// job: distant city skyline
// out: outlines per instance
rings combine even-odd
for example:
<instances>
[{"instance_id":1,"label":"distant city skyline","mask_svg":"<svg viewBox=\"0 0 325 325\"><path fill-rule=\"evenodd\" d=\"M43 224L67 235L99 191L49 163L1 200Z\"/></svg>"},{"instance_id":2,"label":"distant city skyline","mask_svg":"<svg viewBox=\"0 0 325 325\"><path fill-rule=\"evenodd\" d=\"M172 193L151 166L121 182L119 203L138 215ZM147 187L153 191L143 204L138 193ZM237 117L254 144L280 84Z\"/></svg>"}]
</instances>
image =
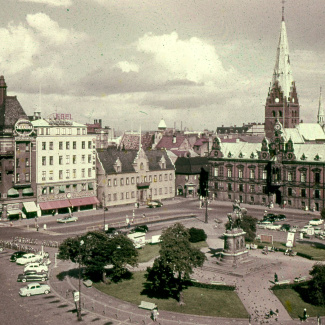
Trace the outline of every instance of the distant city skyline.
<instances>
[{"instance_id":1,"label":"distant city skyline","mask_svg":"<svg viewBox=\"0 0 325 325\"><path fill-rule=\"evenodd\" d=\"M92 123L94 119L102 119L103 124L122 130L155 130L163 117L168 127L181 127L196 130L208 129L213 130L222 125L239 125L252 122L264 122L264 106L275 63L276 51L281 26L282 4L280 0L269 1L251 0L208 0L202 1L178 0L137 1L95 0L11 0L0 10L0 75L4 75L8 88L8 95L16 95L28 116L41 106L43 118L55 112L62 113L71 113L73 120L82 123ZM316 122L320 86L324 86L325 66L323 32L325 28L325 3L321 0L286 0L285 5L285 17L293 78L296 84L301 110L301 119L307 122ZM39 101L40 86L42 94Z\"/></svg>"}]
</instances>

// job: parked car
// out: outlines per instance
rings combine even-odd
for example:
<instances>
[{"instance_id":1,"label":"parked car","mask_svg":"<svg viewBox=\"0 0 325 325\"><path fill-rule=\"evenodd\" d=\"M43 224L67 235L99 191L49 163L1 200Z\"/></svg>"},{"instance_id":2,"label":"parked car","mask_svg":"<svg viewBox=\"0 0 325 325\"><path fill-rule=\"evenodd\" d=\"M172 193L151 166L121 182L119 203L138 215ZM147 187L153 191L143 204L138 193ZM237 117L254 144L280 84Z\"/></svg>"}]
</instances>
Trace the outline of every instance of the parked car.
<instances>
[{"instance_id":1,"label":"parked car","mask_svg":"<svg viewBox=\"0 0 325 325\"><path fill-rule=\"evenodd\" d=\"M298 232L307 233L308 228L309 229L313 229L314 231L314 227L310 225L307 225L302 228L298 230L300 231Z\"/></svg>"},{"instance_id":2,"label":"parked car","mask_svg":"<svg viewBox=\"0 0 325 325\"><path fill-rule=\"evenodd\" d=\"M37 263L31 263L27 265L24 269L24 274L26 271L33 270L34 270L39 273L43 273L48 272L48 266L43 264Z\"/></svg>"},{"instance_id":3,"label":"parked car","mask_svg":"<svg viewBox=\"0 0 325 325\"><path fill-rule=\"evenodd\" d=\"M148 201L147 205L149 208L153 208L160 207L164 204L160 201L156 200L153 200L149 202Z\"/></svg>"},{"instance_id":4,"label":"parked car","mask_svg":"<svg viewBox=\"0 0 325 325\"><path fill-rule=\"evenodd\" d=\"M38 273L35 271L27 271L27 272L23 274L19 274L17 278L17 282L31 282L40 281L44 282L44 281L48 280L48 275L45 273Z\"/></svg>"},{"instance_id":5,"label":"parked car","mask_svg":"<svg viewBox=\"0 0 325 325\"><path fill-rule=\"evenodd\" d=\"M16 252L15 252L11 255L10 260L10 262L16 262L16 260L26 254L28 253L24 251L18 251Z\"/></svg>"},{"instance_id":6,"label":"parked car","mask_svg":"<svg viewBox=\"0 0 325 325\"><path fill-rule=\"evenodd\" d=\"M319 227L315 227L314 229L314 233L317 235L323 235L325 233L324 229Z\"/></svg>"},{"instance_id":7,"label":"parked car","mask_svg":"<svg viewBox=\"0 0 325 325\"><path fill-rule=\"evenodd\" d=\"M322 219L313 219L309 221L309 225L316 226L318 225L322 225L324 222L324 220Z\"/></svg>"},{"instance_id":8,"label":"parked car","mask_svg":"<svg viewBox=\"0 0 325 325\"><path fill-rule=\"evenodd\" d=\"M60 223L76 222L78 219L78 217L72 216L65 216L67 217L59 218L58 217L57 222Z\"/></svg>"},{"instance_id":9,"label":"parked car","mask_svg":"<svg viewBox=\"0 0 325 325\"><path fill-rule=\"evenodd\" d=\"M133 229L131 229L130 233L140 232L144 232L144 233L148 232L148 226L146 225L140 225L138 226Z\"/></svg>"},{"instance_id":10,"label":"parked car","mask_svg":"<svg viewBox=\"0 0 325 325\"><path fill-rule=\"evenodd\" d=\"M26 265L27 263L40 262L44 259L43 258L41 255L36 255L31 253L27 253L22 256L23 257L17 258L16 263L19 265Z\"/></svg>"},{"instance_id":11,"label":"parked car","mask_svg":"<svg viewBox=\"0 0 325 325\"><path fill-rule=\"evenodd\" d=\"M272 222L268 221L261 221L257 222L258 229L259 228L266 229L268 225L269 226L272 225Z\"/></svg>"},{"instance_id":12,"label":"parked car","mask_svg":"<svg viewBox=\"0 0 325 325\"><path fill-rule=\"evenodd\" d=\"M280 227L280 231L289 231L291 229L291 225L289 224L282 224L281 229Z\"/></svg>"},{"instance_id":13,"label":"parked car","mask_svg":"<svg viewBox=\"0 0 325 325\"><path fill-rule=\"evenodd\" d=\"M42 294L46 294L50 293L50 286L46 284L42 284L35 282L29 284L25 287L22 287L19 292L19 295L22 296L28 296Z\"/></svg>"}]
</instances>

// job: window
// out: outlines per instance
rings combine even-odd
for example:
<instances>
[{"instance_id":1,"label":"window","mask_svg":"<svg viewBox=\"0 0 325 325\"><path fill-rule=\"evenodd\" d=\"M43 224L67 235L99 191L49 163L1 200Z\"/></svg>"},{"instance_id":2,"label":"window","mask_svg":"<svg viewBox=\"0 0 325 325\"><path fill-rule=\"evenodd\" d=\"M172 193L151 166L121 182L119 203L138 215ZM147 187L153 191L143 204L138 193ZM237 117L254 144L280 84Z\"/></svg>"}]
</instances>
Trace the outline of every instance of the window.
<instances>
[{"instance_id":1,"label":"window","mask_svg":"<svg viewBox=\"0 0 325 325\"><path fill-rule=\"evenodd\" d=\"M50 156L49 159L49 165L53 165L53 156Z\"/></svg>"},{"instance_id":2,"label":"window","mask_svg":"<svg viewBox=\"0 0 325 325\"><path fill-rule=\"evenodd\" d=\"M16 158L16 167L20 168L18 167L20 167L20 162L19 158Z\"/></svg>"},{"instance_id":3,"label":"window","mask_svg":"<svg viewBox=\"0 0 325 325\"><path fill-rule=\"evenodd\" d=\"M217 190L218 190L218 182L215 182L214 185L214 189Z\"/></svg>"},{"instance_id":4,"label":"window","mask_svg":"<svg viewBox=\"0 0 325 325\"><path fill-rule=\"evenodd\" d=\"M122 201L124 198L124 193L120 193L120 197Z\"/></svg>"},{"instance_id":5,"label":"window","mask_svg":"<svg viewBox=\"0 0 325 325\"><path fill-rule=\"evenodd\" d=\"M117 193L114 193L113 196L113 201L117 201Z\"/></svg>"},{"instance_id":6,"label":"window","mask_svg":"<svg viewBox=\"0 0 325 325\"><path fill-rule=\"evenodd\" d=\"M42 195L46 195L47 193L47 188L45 187L43 188L42 189Z\"/></svg>"},{"instance_id":7,"label":"window","mask_svg":"<svg viewBox=\"0 0 325 325\"><path fill-rule=\"evenodd\" d=\"M159 195L162 195L162 188L159 188Z\"/></svg>"},{"instance_id":8,"label":"window","mask_svg":"<svg viewBox=\"0 0 325 325\"><path fill-rule=\"evenodd\" d=\"M314 193L314 197L315 199L319 199L320 197L320 190L316 189Z\"/></svg>"},{"instance_id":9,"label":"window","mask_svg":"<svg viewBox=\"0 0 325 325\"><path fill-rule=\"evenodd\" d=\"M85 171L84 167L81 171L81 177L84 178L85 176Z\"/></svg>"},{"instance_id":10,"label":"window","mask_svg":"<svg viewBox=\"0 0 325 325\"><path fill-rule=\"evenodd\" d=\"M66 133L66 129L64 128L63 127L61 131L64 136Z\"/></svg>"},{"instance_id":11,"label":"window","mask_svg":"<svg viewBox=\"0 0 325 325\"><path fill-rule=\"evenodd\" d=\"M214 177L218 177L218 173L219 175L218 170L219 172L218 168L219 167L214 167L213 169L213 173Z\"/></svg>"},{"instance_id":12,"label":"window","mask_svg":"<svg viewBox=\"0 0 325 325\"><path fill-rule=\"evenodd\" d=\"M147 176L144 176L144 182L147 182ZM166 176L167 176L167 175L166 174Z\"/></svg>"},{"instance_id":13,"label":"window","mask_svg":"<svg viewBox=\"0 0 325 325\"><path fill-rule=\"evenodd\" d=\"M250 169L250 179L254 179L255 177L255 170L254 169Z\"/></svg>"},{"instance_id":14,"label":"window","mask_svg":"<svg viewBox=\"0 0 325 325\"><path fill-rule=\"evenodd\" d=\"M228 183L228 191L232 191L232 184L230 183Z\"/></svg>"},{"instance_id":15,"label":"window","mask_svg":"<svg viewBox=\"0 0 325 325\"><path fill-rule=\"evenodd\" d=\"M92 157L90 153L88 156L88 163L91 163Z\"/></svg>"},{"instance_id":16,"label":"window","mask_svg":"<svg viewBox=\"0 0 325 325\"><path fill-rule=\"evenodd\" d=\"M53 170L51 171L49 171L49 180L53 180Z\"/></svg>"},{"instance_id":17,"label":"window","mask_svg":"<svg viewBox=\"0 0 325 325\"><path fill-rule=\"evenodd\" d=\"M292 196L292 188L288 188L288 196Z\"/></svg>"},{"instance_id":18,"label":"window","mask_svg":"<svg viewBox=\"0 0 325 325\"><path fill-rule=\"evenodd\" d=\"M238 172L238 178L242 179L243 177L243 169L239 169Z\"/></svg>"},{"instance_id":19,"label":"window","mask_svg":"<svg viewBox=\"0 0 325 325\"><path fill-rule=\"evenodd\" d=\"M71 135L72 133L72 129L70 127L68 130L68 134Z\"/></svg>"},{"instance_id":20,"label":"window","mask_svg":"<svg viewBox=\"0 0 325 325\"><path fill-rule=\"evenodd\" d=\"M70 155L66 155L66 164L70 164Z\"/></svg>"},{"instance_id":21,"label":"window","mask_svg":"<svg viewBox=\"0 0 325 325\"><path fill-rule=\"evenodd\" d=\"M263 194L267 194L267 186L263 185L262 188L262 192Z\"/></svg>"},{"instance_id":22,"label":"window","mask_svg":"<svg viewBox=\"0 0 325 325\"><path fill-rule=\"evenodd\" d=\"M129 192L126 192L126 199L129 199Z\"/></svg>"},{"instance_id":23,"label":"window","mask_svg":"<svg viewBox=\"0 0 325 325\"><path fill-rule=\"evenodd\" d=\"M84 127L82 130L82 134L85 135L86 133L86 129Z\"/></svg>"},{"instance_id":24,"label":"window","mask_svg":"<svg viewBox=\"0 0 325 325\"><path fill-rule=\"evenodd\" d=\"M59 150L63 150L63 142L60 141L59 144Z\"/></svg>"},{"instance_id":25,"label":"window","mask_svg":"<svg viewBox=\"0 0 325 325\"><path fill-rule=\"evenodd\" d=\"M172 193L172 187L169 188L169 193Z\"/></svg>"},{"instance_id":26,"label":"window","mask_svg":"<svg viewBox=\"0 0 325 325\"><path fill-rule=\"evenodd\" d=\"M76 145L76 141L73 141L73 149L76 149L78 147Z\"/></svg>"},{"instance_id":27,"label":"window","mask_svg":"<svg viewBox=\"0 0 325 325\"><path fill-rule=\"evenodd\" d=\"M84 165L85 161L85 155L82 155L81 163L82 162Z\"/></svg>"},{"instance_id":28,"label":"window","mask_svg":"<svg viewBox=\"0 0 325 325\"><path fill-rule=\"evenodd\" d=\"M154 194L156 197L157 193L157 188L155 188L154 190Z\"/></svg>"},{"instance_id":29,"label":"window","mask_svg":"<svg viewBox=\"0 0 325 325\"><path fill-rule=\"evenodd\" d=\"M115 187L116 185L117 187L117 179L114 179L113 183Z\"/></svg>"},{"instance_id":30,"label":"window","mask_svg":"<svg viewBox=\"0 0 325 325\"><path fill-rule=\"evenodd\" d=\"M131 184L134 184L135 178L133 176L131 179Z\"/></svg>"},{"instance_id":31,"label":"window","mask_svg":"<svg viewBox=\"0 0 325 325\"><path fill-rule=\"evenodd\" d=\"M63 170L59 170L59 179L63 179Z\"/></svg>"},{"instance_id":32,"label":"window","mask_svg":"<svg viewBox=\"0 0 325 325\"><path fill-rule=\"evenodd\" d=\"M167 181L168 179L168 174L165 174L164 176L164 180Z\"/></svg>"},{"instance_id":33,"label":"window","mask_svg":"<svg viewBox=\"0 0 325 325\"><path fill-rule=\"evenodd\" d=\"M49 150L53 150L53 142L49 142Z\"/></svg>"},{"instance_id":34,"label":"window","mask_svg":"<svg viewBox=\"0 0 325 325\"><path fill-rule=\"evenodd\" d=\"M263 170L262 175L262 179L265 180L267 179L267 170Z\"/></svg>"},{"instance_id":35,"label":"window","mask_svg":"<svg viewBox=\"0 0 325 325\"><path fill-rule=\"evenodd\" d=\"M306 183L306 172L301 172L300 177L300 181L304 183L305 181Z\"/></svg>"},{"instance_id":36,"label":"window","mask_svg":"<svg viewBox=\"0 0 325 325\"><path fill-rule=\"evenodd\" d=\"M42 181L45 181L46 179L46 171L42 171Z\"/></svg>"},{"instance_id":37,"label":"window","mask_svg":"<svg viewBox=\"0 0 325 325\"><path fill-rule=\"evenodd\" d=\"M315 172L314 176L315 178L315 183L320 183L320 173L319 172Z\"/></svg>"},{"instance_id":38,"label":"window","mask_svg":"<svg viewBox=\"0 0 325 325\"><path fill-rule=\"evenodd\" d=\"M255 185L251 185L249 186L250 190L251 193L255 192Z\"/></svg>"},{"instance_id":39,"label":"window","mask_svg":"<svg viewBox=\"0 0 325 325\"><path fill-rule=\"evenodd\" d=\"M88 141L88 149L91 149L92 147L92 142L90 141Z\"/></svg>"},{"instance_id":40,"label":"window","mask_svg":"<svg viewBox=\"0 0 325 325\"><path fill-rule=\"evenodd\" d=\"M80 128L77 128L77 135L80 135Z\"/></svg>"},{"instance_id":41,"label":"window","mask_svg":"<svg viewBox=\"0 0 325 325\"><path fill-rule=\"evenodd\" d=\"M232 176L232 169L233 168L229 167L227 169L227 177L231 178Z\"/></svg>"},{"instance_id":42,"label":"window","mask_svg":"<svg viewBox=\"0 0 325 325\"><path fill-rule=\"evenodd\" d=\"M173 176L171 172L169 175L169 180L172 180L173 178ZM151 176L149 177L151 178ZM151 179L149 180L151 181Z\"/></svg>"},{"instance_id":43,"label":"window","mask_svg":"<svg viewBox=\"0 0 325 325\"><path fill-rule=\"evenodd\" d=\"M63 163L63 156L59 156L59 165L62 165Z\"/></svg>"},{"instance_id":44,"label":"window","mask_svg":"<svg viewBox=\"0 0 325 325\"><path fill-rule=\"evenodd\" d=\"M91 177L92 175L92 169L90 168L88 168L88 177Z\"/></svg>"},{"instance_id":45,"label":"window","mask_svg":"<svg viewBox=\"0 0 325 325\"><path fill-rule=\"evenodd\" d=\"M162 180L162 175L160 173L159 178L160 183Z\"/></svg>"},{"instance_id":46,"label":"window","mask_svg":"<svg viewBox=\"0 0 325 325\"><path fill-rule=\"evenodd\" d=\"M224 171L223 166L220 166L219 169L219 176L222 177L224 176Z\"/></svg>"},{"instance_id":47,"label":"window","mask_svg":"<svg viewBox=\"0 0 325 325\"><path fill-rule=\"evenodd\" d=\"M123 186L124 184L124 179L122 177L120 180L120 185Z\"/></svg>"},{"instance_id":48,"label":"window","mask_svg":"<svg viewBox=\"0 0 325 325\"><path fill-rule=\"evenodd\" d=\"M46 142L42 142L42 150L46 150Z\"/></svg>"},{"instance_id":49,"label":"window","mask_svg":"<svg viewBox=\"0 0 325 325\"><path fill-rule=\"evenodd\" d=\"M0 183L2 180L2 173L0 171Z\"/></svg>"},{"instance_id":50,"label":"window","mask_svg":"<svg viewBox=\"0 0 325 325\"><path fill-rule=\"evenodd\" d=\"M287 178L288 181L292 181L292 172L290 171L288 171Z\"/></svg>"},{"instance_id":51,"label":"window","mask_svg":"<svg viewBox=\"0 0 325 325\"><path fill-rule=\"evenodd\" d=\"M73 169L73 178L76 178L76 169Z\"/></svg>"},{"instance_id":52,"label":"window","mask_svg":"<svg viewBox=\"0 0 325 325\"><path fill-rule=\"evenodd\" d=\"M126 185L130 184L129 183L129 178L127 176L126 181Z\"/></svg>"},{"instance_id":53,"label":"window","mask_svg":"<svg viewBox=\"0 0 325 325\"><path fill-rule=\"evenodd\" d=\"M45 166L46 164L46 157L44 156L42 156L42 166Z\"/></svg>"},{"instance_id":54,"label":"window","mask_svg":"<svg viewBox=\"0 0 325 325\"><path fill-rule=\"evenodd\" d=\"M110 188L111 186L111 179L108 179L107 182L107 184Z\"/></svg>"},{"instance_id":55,"label":"window","mask_svg":"<svg viewBox=\"0 0 325 325\"><path fill-rule=\"evenodd\" d=\"M165 194L169 193L168 192L168 188L166 186L165 188Z\"/></svg>"},{"instance_id":56,"label":"window","mask_svg":"<svg viewBox=\"0 0 325 325\"><path fill-rule=\"evenodd\" d=\"M152 182L152 175L150 175L149 178L149 182Z\"/></svg>"},{"instance_id":57,"label":"window","mask_svg":"<svg viewBox=\"0 0 325 325\"><path fill-rule=\"evenodd\" d=\"M73 161L72 159L74 165L75 163L76 165L77 158L76 160L76 155L73 155Z\"/></svg>"},{"instance_id":58,"label":"window","mask_svg":"<svg viewBox=\"0 0 325 325\"><path fill-rule=\"evenodd\" d=\"M140 165L140 170L143 170L144 169L144 165L142 161Z\"/></svg>"},{"instance_id":59,"label":"window","mask_svg":"<svg viewBox=\"0 0 325 325\"><path fill-rule=\"evenodd\" d=\"M131 198L135 198L135 192L133 190L131 193Z\"/></svg>"},{"instance_id":60,"label":"window","mask_svg":"<svg viewBox=\"0 0 325 325\"><path fill-rule=\"evenodd\" d=\"M86 191L86 183L82 183L82 191Z\"/></svg>"},{"instance_id":61,"label":"window","mask_svg":"<svg viewBox=\"0 0 325 325\"><path fill-rule=\"evenodd\" d=\"M25 175L25 180L26 182L30 182L30 175L31 174L27 173Z\"/></svg>"},{"instance_id":62,"label":"window","mask_svg":"<svg viewBox=\"0 0 325 325\"><path fill-rule=\"evenodd\" d=\"M306 197L306 189L301 189L301 197Z\"/></svg>"},{"instance_id":63,"label":"window","mask_svg":"<svg viewBox=\"0 0 325 325\"><path fill-rule=\"evenodd\" d=\"M30 150L30 144L28 143L26 143L26 152L29 152Z\"/></svg>"},{"instance_id":64,"label":"window","mask_svg":"<svg viewBox=\"0 0 325 325\"><path fill-rule=\"evenodd\" d=\"M85 141L82 141L82 149L85 149Z\"/></svg>"},{"instance_id":65,"label":"window","mask_svg":"<svg viewBox=\"0 0 325 325\"><path fill-rule=\"evenodd\" d=\"M78 186L78 184L73 184L73 192L77 192Z\"/></svg>"},{"instance_id":66,"label":"window","mask_svg":"<svg viewBox=\"0 0 325 325\"><path fill-rule=\"evenodd\" d=\"M50 194L54 194L54 187L49 187L49 192Z\"/></svg>"},{"instance_id":67,"label":"window","mask_svg":"<svg viewBox=\"0 0 325 325\"><path fill-rule=\"evenodd\" d=\"M60 133L60 128L57 128L56 130L56 134L59 135Z\"/></svg>"},{"instance_id":68,"label":"window","mask_svg":"<svg viewBox=\"0 0 325 325\"><path fill-rule=\"evenodd\" d=\"M66 179L70 179L70 170L66 170Z\"/></svg>"},{"instance_id":69,"label":"window","mask_svg":"<svg viewBox=\"0 0 325 325\"><path fill-rule=\"evenodd\" d=\"M16 175L16 182L19 183L20 181L20 175L18 172Z\"/></svg>"},{"instance_id":70,"label":"window","mask_svg":"<svg viewBox=\"0 0 325 325\"><path fill-rule=\"evenodd\" d=\"M46 135L50 135L50 129L48 128L46 128Z\"/></svg>"},{"instance_id":71,"label":"window","mask_svg":"<svg viewBox=\"0 0 325 325\"><path fill-rule=\"evenodd\" d=\"M69 150L70 148L70 143L68 140L66 143L66 150Z\"/></svg>"},{"instance_id":72,"label":"window","mask_svg":"<svg viewBox=\"0 0 325 325\"><path fill-rule=\"evenodd\" d=\"M111 194L108 194L107 197L108 201L111 201Z\"/></svg>"},{"instance_id":73,"label":"window","mask_svg":"<svg viewBox=\"0 0 325 325\"><path fill-rule=\"evenodd\" d=\"M154 175L154 182L157 182L157 175Z\"/></svg>"},{"instance_id":74,"label":"window","mask_svg":"<svg viewBox=\"0 0 325 325\"><path fill-rule=\"evenodd\" d=\"M244 188L243 184L239 184L239 192L244 192Z\"/></svg>"},{"instance_id":75,"label":"window","mask_svg":"<svg viewBox=\"0 0 325 325\"><path fill-rule=\"evenodd\" d=\"M139 181L139 177L136 177L136 182L138 185Z\"/></svg>"},{"instance_id":76,"label":"window","mask_svg":"<svg viewBox=\"0 0 325 325\"><path fill-rule=\"evenodd\" d=\"M21 149L19 147L19 143L16 143L16 151L19 151Z\"/></svg>"}]
</instances>

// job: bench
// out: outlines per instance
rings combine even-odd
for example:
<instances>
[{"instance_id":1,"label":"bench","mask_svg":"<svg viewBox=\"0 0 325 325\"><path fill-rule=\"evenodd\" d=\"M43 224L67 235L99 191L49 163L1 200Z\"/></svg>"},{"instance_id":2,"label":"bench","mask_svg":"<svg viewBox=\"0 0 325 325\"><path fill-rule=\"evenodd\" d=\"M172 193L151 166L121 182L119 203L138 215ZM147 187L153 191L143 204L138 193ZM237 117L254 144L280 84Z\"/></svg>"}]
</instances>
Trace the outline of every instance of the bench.
<instances>
[{"instance_id":1,"label":"bench","mask_svg":"<svg viewBox=\"0 0 325 325\"><path fill-rule=\"evenodd\" d=\"M88 280L83 281L83 284L87 287L92 287L92 281L88 279Z\"/></svg>"},{"instance_id":2,"label":"bench","mask_svg":"<svg viewBox=\"0 0 325 325\"><path fill-rule=\"evenodd\" d=\"M281 280L283 281L279 281L275 282L276 285L289 284L290 282L290 280Z\"/></svg>"},{"instance_id":3,"label":"bench","mask_svg":"<svg viewBox=\"0 0 325 325\"><path fill-rule=\"evenodd\" d=\"M152 310L158 307L157 306L156 304L151 302L141 301L141 303L138 307L143 309Z\"/></svg>"},{"instance_id":4,"label":"bench","mask_svg":"<svg viewBox=\"0 0 325 325\"><path fill-rule=\"evenodd\" d=\"M211 281L211 284L214 285L226 285L226 283L222 281Z\"/></svg>"},{"instance_id":5,"label":"bench","mask_svg":"<svg viewBox=\"0 0 325 325\"><path fill-rule=\"evenodd\" d=\"M298 283L301 282L307 281L307 277L305 276L301 277L296 277L294 280L294 282Z\"/></svg>"}]
</instances>

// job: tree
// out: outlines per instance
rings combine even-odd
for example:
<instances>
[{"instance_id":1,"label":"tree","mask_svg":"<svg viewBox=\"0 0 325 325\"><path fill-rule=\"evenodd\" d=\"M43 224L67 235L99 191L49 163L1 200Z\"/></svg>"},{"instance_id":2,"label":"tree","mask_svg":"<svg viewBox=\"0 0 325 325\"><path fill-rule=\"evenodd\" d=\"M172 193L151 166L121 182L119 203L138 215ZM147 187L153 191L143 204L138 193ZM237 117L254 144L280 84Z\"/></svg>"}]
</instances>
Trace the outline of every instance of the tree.
<instances>
[{"instance_id":1,"label":"tree","mask_svg":"<svg viewBox=\"0 0 325 325\"><path fill-rule=\"evenodd\" d=\"M160 256L155 261L154 267L147 269L147 274L146 276L148 281L154 279L153 285L158 289L164 283L169 288L165 289L169 292L176 291L176 296L180 304L184 304L182 292L186 282L189 280L189 275L193 272L193 268L202 266L205 260L205 255L198 249L191 246L189 239L189 231L181 223L177 223L163 231L160 239L162 240L160 252ZM167 278L164 278L165 274L168 274ZM171 273L172 275L172 279L170 279Z\"/></svg>"},{"instance_id":2,"label":"tree","mask_svg":"<svg viewBox=\"0 0 325 325\"><path fill-rule=\"evenodd\" d=\"M246 232L245 236L245 240L249 241L253 241L255 239L256 235L256 229L257 219L249 215L243 215L242 219L235 219L234 223L233 224L233 228L235 228L239 226L241 228ZM230 222L228 221L225 226L227 230L230 229Z\"/></svg>"},{"instance_id":3,"label":"tree","mask_svg":"<svg viewBox=\"0 0 325 325\"><path fill-rule=\"evenodd\" d=\"M199 194L203 197L209 196L208 195L208 184L209 172L207 171L202 167L201 168L199 179Z\"/></svg>"},{"instance_id":4,"label":"tree","mask_svg":"<svg viewBox=\"0 0 325 325\"><path fill-rule=\"evenodd\" d=\"M102 281L106 281L106 275L105 266L109 264L113 264L113 275L115 279L118 279L121 275L125 273L126 268L126 264L136 265L137 257L138 254L131 240L123 235L118 235L111 238L106 234L98 231L99 232L89 232L85 235L72 238L67 238L59 247L59 259L70 260L75 263L79 263L85 266L87 275L96 280L102 279Z\"/></svg>"},{"instance_id":5,"label":"tree","mask_svg":"<svg viewBox=\"0 0 325 325\"><path fill-rule=\"evenodd\" d=\"M190 234L189 241L192 243L200 242L201 241L205 241L207 238L207 236L204 230L192 227L192 228L189 229L189 236Z\"/></svg>"},{"instance_id":6,"label":"tree","mask_svg":"<svg viewBox=\"0 0 325 325\"><path fill-rule=\"evenodd\" d=\"M325 306L325 264L316 263L313 267L311 271L309 272L312 277L312 279L309 283L308 285L309 289L308 291L310 296L311 301L316 305L321 305Z\"/></svg>"}]
</instances>

